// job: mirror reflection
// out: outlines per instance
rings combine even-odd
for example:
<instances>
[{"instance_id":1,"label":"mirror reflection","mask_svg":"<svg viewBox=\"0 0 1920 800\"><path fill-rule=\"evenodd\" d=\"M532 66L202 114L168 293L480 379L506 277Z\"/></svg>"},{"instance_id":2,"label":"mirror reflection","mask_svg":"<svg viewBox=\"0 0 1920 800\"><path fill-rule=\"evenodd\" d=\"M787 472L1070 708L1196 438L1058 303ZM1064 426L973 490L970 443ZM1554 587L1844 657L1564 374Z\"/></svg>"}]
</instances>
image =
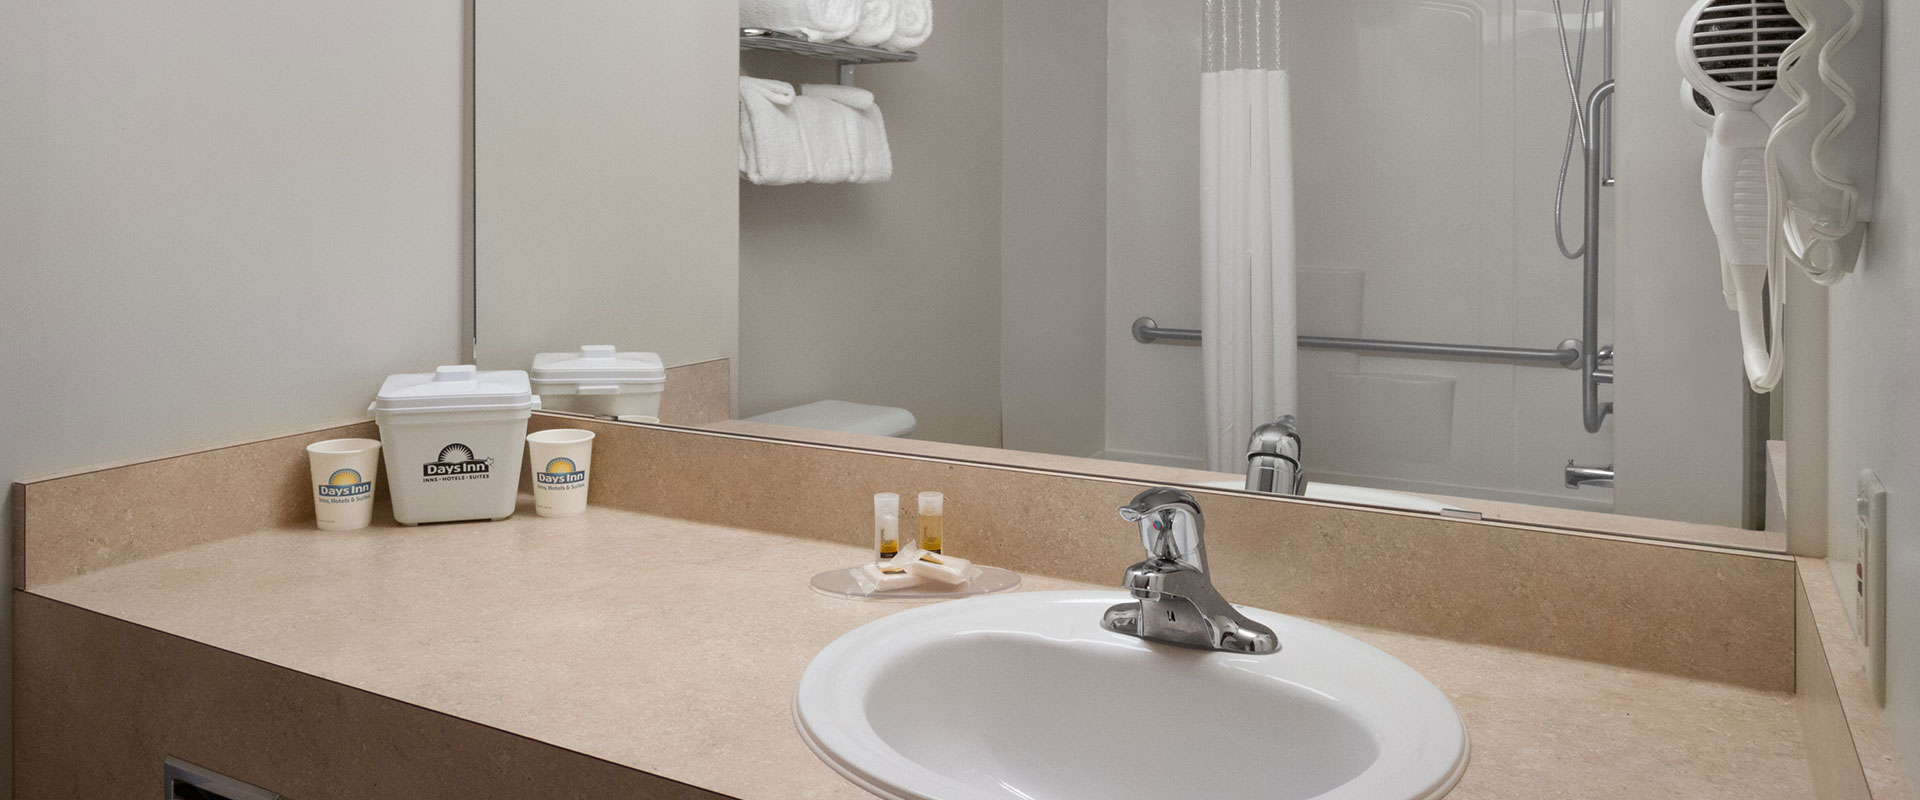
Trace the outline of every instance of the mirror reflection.
<instances>
[{"instance_id":1,"label":"mirror reflection","mask_svg":"<svg viewBox=\"0 0 1920 800\"><path fill-rule=\"evenodd\" d=\"M482 4L477 17L479 353L488 366L524 368L536 354L604 344L661 355L669 376L659 418L667 423L1413 510L1783 548L1766 526L1766 441L1780 438L1782 401L1749 392L1702 196L1700 112L1675 97L1674 13L1617 12L1609 0L1315 2L1311 0L950 0L923 41L836 49L756 28L662 42L703 89L736 93L699 119L727 123L715 158L714 129L601 102L607 95L684 105L686 87L640 86L604 32L618 20ZM623 174L622 148L693 147L670 175ZM663 252L650 232L691 218L713 249ZM557 294L596 312L563 322L529 312ZM610 197L664 213L596 220ZM1682 523L1662 528L1609 521L1617 515ZM521 264L566 265L529 278Z\"/></svg>"}]
</instances>

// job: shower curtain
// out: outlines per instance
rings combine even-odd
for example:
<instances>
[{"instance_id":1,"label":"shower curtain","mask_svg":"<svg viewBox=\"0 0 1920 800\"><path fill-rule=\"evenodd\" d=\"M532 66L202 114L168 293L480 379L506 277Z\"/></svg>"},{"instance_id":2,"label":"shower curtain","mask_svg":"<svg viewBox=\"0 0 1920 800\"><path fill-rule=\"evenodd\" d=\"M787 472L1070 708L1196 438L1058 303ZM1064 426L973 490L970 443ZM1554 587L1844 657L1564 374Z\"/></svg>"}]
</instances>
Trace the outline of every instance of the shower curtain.
<instances>
[{"instance_id":1,"label":"shower curtain","mask_svg":"<svg viewBox=\"0 0 1920 800\"><path fill-rule=\"evenodd\" d=\"M1255 427L1297 410L1297 323L1289 82L1282 55L1285 36L1278 0L1205 0L1201 146L1204 383L1206 390L1209 469L1243 472L1247 439Z\"/></svg>"}]
</instances>

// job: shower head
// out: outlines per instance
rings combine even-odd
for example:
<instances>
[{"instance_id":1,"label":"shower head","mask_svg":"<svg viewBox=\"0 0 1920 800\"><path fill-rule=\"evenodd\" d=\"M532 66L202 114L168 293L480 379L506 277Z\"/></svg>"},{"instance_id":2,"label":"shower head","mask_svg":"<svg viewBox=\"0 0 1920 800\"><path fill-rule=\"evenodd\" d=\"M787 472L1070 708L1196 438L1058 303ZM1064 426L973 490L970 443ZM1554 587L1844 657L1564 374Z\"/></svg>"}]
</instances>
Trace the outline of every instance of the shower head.
<instances>
[{"instance_id":1,"label":"shower head","mask_svg":"<svg viewBox=\"0 0 1920 800\"><path fill-rule=\"evenodd\" d=\"M1778 83L1783 51L1806 31L1787 8L1786 0L1702 0L1689 10L1679 29L1677 45L1682 73L1691 86L1712 101L1717 110L1727 106L1750 107L1766 97Z\"/></svg>"}]
</instances>

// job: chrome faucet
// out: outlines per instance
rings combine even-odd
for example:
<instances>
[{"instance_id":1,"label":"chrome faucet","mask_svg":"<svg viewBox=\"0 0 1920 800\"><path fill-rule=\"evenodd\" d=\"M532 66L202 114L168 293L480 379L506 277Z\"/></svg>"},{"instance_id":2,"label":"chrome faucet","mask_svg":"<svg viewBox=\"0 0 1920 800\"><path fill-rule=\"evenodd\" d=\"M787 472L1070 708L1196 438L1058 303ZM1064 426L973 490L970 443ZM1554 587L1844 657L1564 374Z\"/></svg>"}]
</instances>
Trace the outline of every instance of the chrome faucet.
<instances>
[{"instance_id":1,"label":"chrome faucet","mask_svg":"<svg viewBox=\"0 0 1920 800\"><path fill-rule=\"evenodd\" d=\"M1144 491L1118 511L1124 520L1137 523L1149 558L1126 569L1121 583L1137 600L1107 608L1101 623L1107 630L1185 647L1256 654L1274 653L1281 648L1273 630L1244 616L1220 595L1210 581L1204 543L1204 520L1196 500L1186 492L1164 487Z\"/></svg>"},{"instance_id":2,"label":"chrome faucet","mask_svg":"<svg viewBox=\"0 0 1920 800\"><path fill-rule=\"evenodd\" d=\"M1564 469L1564 486L1569 489L1578 489L1586 487L1613 488L1616 472L1611 464L1604 467L1578 466L1573 459L1569 459Z\"/></svg>"},{"instance_id":3,"label":"chrome faucet","mask_svg":"<svg viewBox=\"0 0 1920 800\"><path fill-rule=\"evenodd\" d=\"M1296 418L1290 414L1254 429L1248 444L1245 489L1248 491L1296 496L1303 495L1307 484L1302 464L1302 445Z\"/></svg>"}]
</instances>

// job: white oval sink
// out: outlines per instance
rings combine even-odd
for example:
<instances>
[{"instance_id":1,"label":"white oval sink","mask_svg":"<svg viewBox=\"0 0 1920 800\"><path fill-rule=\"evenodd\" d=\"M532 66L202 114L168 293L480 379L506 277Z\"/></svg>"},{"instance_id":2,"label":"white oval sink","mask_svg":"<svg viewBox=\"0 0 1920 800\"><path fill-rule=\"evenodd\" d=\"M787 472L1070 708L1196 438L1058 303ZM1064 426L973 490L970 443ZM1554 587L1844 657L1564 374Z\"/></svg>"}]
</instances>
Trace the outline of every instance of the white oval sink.
<instances>
[{"instance_id":1,"label":"white oval sink","mask_svg":"<svg viewBox=\"0 0 1920 800\"><path fill-rule=\"evenodd\" d=\"M1314 482L1309 481L1305 495L1309 499L1350 504L1357 504L1399 510L1438 513L1453 508L1440 502L1416 496L1385 490L1346 485ZM1244 480L1219 480L1203 484L1208 488L1244 490Z\"/></svg>"},{"instance_id":2,"label":"white oval sink","mask_svg":"<svg viewBox=\"0 0 1920 800\"><path fill-rule=\"evenodd\" d=\"M1099 624L1104 608L1131 598L1117 592L1029 592L949 602L898 613L862 626L830 644L809 665L797 687L793 712L800 732L814 752L850 781L879 796L899 800L984 800L1246 798L1285 800L1418 800L1441 797L1456 784L1467 763L1467 734L1448 699L1416 671L1359 640L1306 621L1252 608L1241 611L1276 631L1283 649L1267 656L1184 649L1108 631Z\"/></svg>"}]
</instances>

